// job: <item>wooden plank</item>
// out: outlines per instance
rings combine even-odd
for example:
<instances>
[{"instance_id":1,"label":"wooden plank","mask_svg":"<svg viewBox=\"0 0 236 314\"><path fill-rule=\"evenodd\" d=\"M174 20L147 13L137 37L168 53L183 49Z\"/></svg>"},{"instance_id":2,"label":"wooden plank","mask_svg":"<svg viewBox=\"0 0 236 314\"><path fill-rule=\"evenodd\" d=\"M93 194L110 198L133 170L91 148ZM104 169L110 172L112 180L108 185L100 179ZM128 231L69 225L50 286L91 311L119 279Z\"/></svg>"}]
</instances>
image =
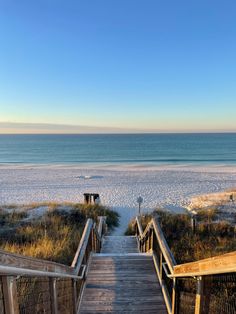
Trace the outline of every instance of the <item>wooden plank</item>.
<instances>
[{"instance_id":1,"label":"wooden plank","mask_svg":"<svg viewBox=\"0 0 236 314\"><path fill-rule=\"evenodd\" d=\"M98 219L99 219L98 230L98 234L100 238L102 237L103 233L104 226L106 222L106 216L99 216Z\"/></svg>"},{"instance_id":2,"label":"wooden plank","mask_svg":"<svg viewBox=\"0 0 236 314\"><path fill-rule=\"evenodd\" d=\"M13 253L10 253L3 250L0 250L0 262L1 266L5 266L16 267L25 269L36 270L46 272L53 272L65 274L74 274L74 269L69 266L49 261L25 256Z\"/></svg>"},{"instance_id":3,"label":"wooden plank","mask_svg":"<svg viewBox=\"0 0 236 314\"><path fill-rule=\"evenodd\" d=\"M205 259L194 262L178 265L174 267L174 270L173 277L177 277L200 276L207 275L224 273L231 272L235 272L236 270L236 251L222 255L209 258Z\"/></svg>"},{"instance_id":4,"label":"wooden plank","mask_svg":"<svg viewBox=\"0 0 236 314\"><path fill-rule=\"evenodd\" d=\"M57 283L56 278L50 278L49 280L50 294L51 300L51 304L52 314L58 314L58 308L57 291Z\"/></svg>"},{"instance_id":5,"label":"wooden plank","mask_svg":"<svg viewBox=\"0 0 236 314\"><path fill-rule=\"evenodd\" d=\"M148 243L149 244L153 245L153 237L156 236L157 241L159 245L165 260L169 268L171 273L173 273L173 267L177 264L173 255L166 241L165 237L158 221L156 218L153 218L148 224L145 229L144 232L140 233L140 242L145 239L144 243L145 251L149 249L155 249L152 247L148 247ZM136 224L140 223L140 218L136 216ZM149 237L152 237L152 241L149 241ZM144 238L148 237L147 240Z\"/></svg>"},{"instance_id":6,"label":"wooden plank","mask_svg":"<svg viewBox=\"0 0 236 314\"><path fill-rule=\"evenodd\" d=\"M56 277L61 274L62 275L64 274L70 276L75 277L78 273L82 263L83 258L85 253L93 223L91 219L88 219L79 245L77 250L73 261L71 267L61 264L44 260L7 252L3 250L0 250L0 263L1 267L0 272L3 274L23 274L25 268L25 274L32 275L34 271L36 275L42 276L44 272L44 274L52 277L54 272Z\"/></svg>"},{"instance_id":7,"label":"wooden plank","mask_svg":"<svg viewBox=\"0 0 236 314\"><path fill-rule=\"evenodd\" d=\"M113 253L117 254L132 253L138 253L138 246L137 242L136 237L132 236L108 236L104 237L103 242L101 253L111 254Z\"/></svg>"},{"instance_id":8,"label":"wooden plank","mask_svg":"<svg viewBox=\"0 0 236 314\"><path fill-rule=\"evenodd\" d=\"M71 266L74 268L75 268L76 273L78 274L83 261L88 243L93 226L93 221L92 219L88 219L85 226L80 242L74 258Z\"/></svg>"},{"instance_id":9,"label":"wooden plank","mask_svg":"<svg viewBox=\"0 0 236 314\"><path fill-rule=\"evenodd\" d=\"M97 254L92 257L84 290L79 313L85 313L90 312L95 314L98 313L108 313L112 312L117 313L121 312L136 313L140 311L151 313L152 311L158 313L166 313L166 309L160 285L155 274L155 270L151 256L149 255L142 254L141 259L139 254L130 256L129 254L97 257L101 254Z\"/></svg>"},{"instance_id":10,"label":"wooden plank","mask_svg":"<svg viewBox=\"0 0 236 314\"><path fill-rule=\"evenodd\" d=\"M160 305L157 313L156 309L152 310L153 309L149 309L148 312L144 310L139 310L135 309L135 310L130 309L126 310L127 309L120 310L122 311L115 309L117 310L113 310L111 309L106 311L106 313L117 314L142 314L146 313L151 314L166 314L166 312L165 308L162 309ZM79 313L84 314L94 314L94 312L90 310L84 309ZM97 309L96 312L97 313L104 313L104 311L102 310Z\"/></svg>"},{"instance_id":11,"label":"wooden plank","mask_svg":"<svg viewBox=\"0 0 236 314\"><path fill-rule=\"evenodd\" d=\"M161 250L165 260L171 273L173 273L173 269L176 264L177 264L173 255L167 243L164 235L161 228L159 223L157 219L152 219L152 222L155 234Z\"/></svg>"},{"instance_id":12,"label":"wooden plank","mask_svg":"<svg viewBox=\"0 0 236 314\"><path fill-rule=\"evenodd\" d=\"M156 273L158 277L161 287L161 288L165 302L167 310L168 313L171 314L172 312L172 301L170 297L166 287L162 280L162 268L160 271L160 263L159 265L157 257L155 253L153 253L153 259L156 271Z\"/></svg>"},{"instance_id":13,"label":"wooden plank","mask_svg":"<svg viewBox=\"0 0 236 314\"><path fill-rule=\"evenodd\" d=\"M16 277L10 276L3 276L2 279L2 286L4 299L5 313L10 314L19 314L19 310L17 294L16 279Z\"/></svg>"},{"instance_id":14,"label":"wooden plank","mask_svg":"<svg viewBox=\"0 0 236 314\"><path fill-rule=\"evenodd\" d=\"M198 277L197 280L197 290L195 302L195 314L200 314L202 313L203 305L203 282L202 277Z\"/></svg>"},{"instance_id":15,"label":"wooden plank","mask_svg":"<svg viewBox=\"0 0 236 314\"><path fill-rule=\"evenodd\" d=\"M141 235L142 237L143 231L142 224L141 223L139 215L137 218L136 216L136 220L138 231L138 235Z\"/></svg>"}]
</instances>

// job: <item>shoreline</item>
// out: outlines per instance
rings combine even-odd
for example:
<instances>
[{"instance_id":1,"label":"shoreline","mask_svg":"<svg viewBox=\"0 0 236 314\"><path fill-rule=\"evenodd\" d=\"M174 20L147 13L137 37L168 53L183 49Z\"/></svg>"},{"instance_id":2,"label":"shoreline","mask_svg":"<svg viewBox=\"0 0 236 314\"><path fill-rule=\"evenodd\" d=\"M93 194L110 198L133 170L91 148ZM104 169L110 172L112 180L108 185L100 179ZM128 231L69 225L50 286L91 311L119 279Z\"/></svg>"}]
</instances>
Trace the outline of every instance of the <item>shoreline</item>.
<instances>
[{"instance_id":1,"label":"shoreline","mask_svg":"<svg viewBox=\"0 0 236 314\"><path fill-rule=\"evenodd\" d=\"M166 164L159 164L137 163L86 163L82 164L76 163L49 163L45 164L29 163L0 163L0 170L5 169L54 169L63 169L94 170L98 170L121 171L177 171L200 172L204 171L207 172L215 172L236 173L236 164L199 164L172 164L174 163Z\"/></svg>"},{"instance_id":2,"label":"shoreline","mask_svg":"<svg viewBox=\"0 0 236 314\"><path fill-rule=\"evenodd\" d=\"M232 188L236 188L236 167L224 167L220 166L204 167L175 166L155 167L137 167L137 165L125 165L113 167L109 166L95 167L92 165L89 167L74 165L35 165L29 164L12 165L0 165L0 205L40 203L41 202L83 202L83 193L96 193L100 194L102 204L116 210L120 215L120 227L114 231L114 235L120 235L126 228L129 221L138 213L137 197L142 196L144 200L141 208L142 212L149 212L159 207L175 212L186 210L192 197L203 194L220 192Z\"/></svg>"}]
</instances>

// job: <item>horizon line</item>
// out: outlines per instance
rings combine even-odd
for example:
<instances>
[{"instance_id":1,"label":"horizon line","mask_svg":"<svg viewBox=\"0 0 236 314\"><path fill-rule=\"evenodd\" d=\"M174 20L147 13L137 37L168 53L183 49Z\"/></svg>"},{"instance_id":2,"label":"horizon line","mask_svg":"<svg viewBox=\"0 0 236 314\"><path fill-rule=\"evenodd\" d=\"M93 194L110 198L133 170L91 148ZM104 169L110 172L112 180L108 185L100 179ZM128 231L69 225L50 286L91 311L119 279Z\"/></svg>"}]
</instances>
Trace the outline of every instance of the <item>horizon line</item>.
<instances>
[{"instance_id":1,"label":"horizon line","mask_svg":"<svg viewBox=\"0 0 236 314\"><path fill-rule=\"evenodd\" d=\"M236 134L236 131L168 131L164 131L162 132L125 132L121 133L109 132L105 133L105 132L88 133L84 132L78 133L18 133L1 133L0 131L0 136L3 135L146 135L165 134Z\"/></svg>"},{"instance_id":2,"label":"horizon line","mask_svg":"<svg viewBox=\"0 0 236 314\"><path fill-rule=\"evenodd\" d=\"M215 128L207 129L204 128L200 129L180 129L176 128L170 129L164 129L130 128L122 127L100 126L76 125L67 124L45 123L19 122L12 122L0 121L0 135L9 135L20 134L25 135L29 134L31 135L35 134L44 135L48 134L49 135L57 134L59 135L68 134L72 135L81 134L180 134L213 133L236 133L236 129L227 129L223 128L219 129Z\"/></svg>"}]
</instances>

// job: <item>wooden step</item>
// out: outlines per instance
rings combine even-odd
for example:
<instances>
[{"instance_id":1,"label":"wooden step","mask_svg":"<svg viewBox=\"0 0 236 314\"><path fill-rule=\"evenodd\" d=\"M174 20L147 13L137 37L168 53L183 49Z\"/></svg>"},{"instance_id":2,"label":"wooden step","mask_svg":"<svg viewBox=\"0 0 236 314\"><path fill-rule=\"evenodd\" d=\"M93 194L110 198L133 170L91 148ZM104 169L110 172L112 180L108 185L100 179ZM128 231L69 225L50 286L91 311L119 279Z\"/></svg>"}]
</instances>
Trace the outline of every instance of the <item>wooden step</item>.
<instances>
[{"instance_id":1,"label":"wooden step","mask_svg":"<svg viewBox=\"0 0 236 314\"><path fill-rule=\"evenodd\" d=\"M126 253L122 255L120 254L109 255L103 254L96 254L92 256L80 306L79 313L83 314L94 313L114 313L118 314L125 313L147 313L166 314L166 308L159 283L156 275L152 258L149 254L130 254Z\"/></svg>"},{"instance_id":2,"label":"wooden step","mask_svg":"<svg viewBox=\"0 0 236 314\"><path fill-rule=\"evenodd\" d=\"M136 237L132 236L106 236L105 238L104 236L101 253L136 253L140 252L138 250L137 241Z\"/></svg>"}]
</instances>

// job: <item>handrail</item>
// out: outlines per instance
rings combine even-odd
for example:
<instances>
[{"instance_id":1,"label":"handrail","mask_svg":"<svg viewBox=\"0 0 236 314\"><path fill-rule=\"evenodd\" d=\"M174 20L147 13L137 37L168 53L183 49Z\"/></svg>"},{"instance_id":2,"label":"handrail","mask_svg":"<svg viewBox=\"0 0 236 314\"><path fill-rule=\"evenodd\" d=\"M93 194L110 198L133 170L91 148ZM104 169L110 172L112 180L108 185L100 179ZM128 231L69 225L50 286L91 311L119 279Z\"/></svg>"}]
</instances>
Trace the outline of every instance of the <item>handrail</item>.
<instances>
[{"instance_id":1,"label":"handrail","mask_svg":"<svg viewBox=\"0 0 236 314\"><path fill-rule=\"evenodd\" d=\"M135 225L137 226L136 232L138 237L140 250L141 252L145 252L148 250L152 250L154 264L161 286L168 313L171 314L173 310L174 306L171 296L163 279L163 271L167 274L166 264L171 274L173 274L176 263L175 259L167 243L164 235L159 223L156 218L152 218L150 222L147 225L144 231L143 230L141 222L139 217L136 217L135 221ZM154 245L154 235L160 249L160 256L157 256Z\"/></svg>"},{"instance_id":2,"label":"handrail","mask_svg":"<svg viewBox=\"0 0 236 314\"><path fill-rule=\"evenodd\" d=\"M222 255L189 263L177 265L174 257L168 245L160 225L158 219L154 218L148 223L144 231L143 231L140 218L136 217L134 225L139 243L140 252L152 252L155 269L160 283L168 314L181 313L180 306L180 302L179 280L184 278L189 279L190 276L194 278L190 280L196 280L197 291L194 296L195 298L195 304L194 308L195 314L205 313L203 307L207 308L209 301L203 293L205 277L220 274L226 274L236 272L236 251ZM186 303L187 308L185 312L192 311L188 306L189 303Z\"/></svg>"},{"instance_id":3,"label":"handrail","mask_svg":"<svg viewBox=\"0 0 236 314\"><path fill-rule=\"evenodd\" d=\"M169 269L170 273L168 276L173 278L180 277L190 277L208 275L218 274L236 271L236 251L213 257L193 262L182 264L177 265L174 257L167 243L159 222L157 219L153 218L147 225L144 231L139 234L139 240L143 240L150 230L150 228L154 228L155 233L160 246L161 250ZM141 223L139 217L136 217L136 223L140 233L142 229Z\"/></svg>"},{"instance_id":4,"label":"handrail","mask_svg":"<svg viewBox=\"0 0 236 314\"><path fill-rule=\"evenodd\" d=\"M71 265L75 270L75 273L78 273L83 259L88 242L91 231L93 227L93 221L92 219L88 219L85 226L80 242L75 255L73 261Z\"/></svg>"},{"instance_id":5,"label":"handrail","mask_svg":"<svg viewBox=\"0 0 236 314\"><path fill-rule=\"evenodd\" d=\"M104 226L106 221L106 217L104 216L99 216L98 219L99 217L99 221L97 231L99 236L101 237L103 232Z\"/></svg>"},{"instance_id":6,"label":"handrail","mask_svg":"<svg viewBox=\"0 0 236 314\"><path fill-rule=\"evenodd\" d=\"M69 277L73 278L78 276L79 270L82 264L83 259L90 234L93 228L93 219L88 219L85 226L78 248L76 252L71 266L69 266L59 263L41 259L26 256L14 253L11 253L0 249L0 265L1 269L0 273L5 273L4 267L8 267L9 270L13 268L15 273L18 268L19 272L30 273L30 274L43 273L47 276L47 274L61 274L61 277ZM99 222L102 221L103 225L105 222L105 217L99 217ZM98 236L96 228L95 227L95 231Z\"/></svg>"},{"instance_id":7,"label":"handrail","mask_svg":"<svg viewBox=\"0 0 236 314\"><path fill-rule=\"evenodd\" d=\"M174 266L177 264L172 252L171 251L168 245L162 230L159 223L156 219L153 219L153 225L155 233L159 242L160 247L163 254L165 258L167 265L168 263L169 270L173 273Z\"/></svg>"},{"instance_id":8,"label":"handrail","mask_svg":"<svg viewBox=\"0 0 236 314\"><path fill-rule=\"evenodd\" d=\"M168 245L162 230L158 221L156 218L152 218L152 219L147 225L144 231L140 234L139 235L139 240L142 241L147 235L151 228L153 228L160 246L162 252L168 265L171 272L172 274L174 270L174 266L177 264L173 255ZM139 232L143 230L141 225L140 218L138 217L135 218L139 231Z\"/></svg>"},{"instance_id":9,"label":"handrail","mask_svg":"<svg viewBox=\"0 0 236 314\"><path fill-rule=\"evenodd\" d=\"M54 262L35 258L21 255L20 254L12 253L2 250L0 250L0 265L4 265L9 266L16 267L24 269L28 269L38 271L51 272L74 275L74 269L69 266Z\"/></svg>"},{"instance_id":10,"label":"handrail","mask_svg":"<svg viewBox=\"0 0 236 314\"><path fill-rule=\"evenodd\" d=\"M69 274L51 271L44 271L28 269L19 267L7 266L1 266L0 264L0 274L3 275L8 275L25 276L44 277L51 277L56 278L54 277L61 278L67 278L76 279L78 280L82 278L73 274Z\"/></svg>"},{"instance_id":11,"label":"handrail","mask_svg":"<svg viewBox=\"0 0 236 314\"><path fill-rule=\"evenodd\" d=\"M212 275L225 273L236 272L236 251L228 253L227 253L223 255L213 257L193 262L177 265L174 268L174 273L170 276L175 277L191 277L208 275Z\"/></svg>"},{"instance_id":12,"label":"handrail","mask_svg":"<svg viewBox=\"0 0 236 314\"><path fill-rule=\"evenodd\" d=\"M142 225L140 219L140 218L138 215L136 218L137 227L138 227L139 234L141 237L144 232L143 231Z\"/></svg>"},{"instance_id":13,"label":"handrail","mask_svg":"<svg viewBox=\"0 0 236 314\"><path fill-rule=\"evenodd\" d=\"M81 288L77 290L75 281L81 280L80 287L82 287L85 273L90 254L92 252L100 251L103 231L107 229L103 227L106 223L106 217L101 216L99 219L99 233L96 226L92 219L87 220L79 245L76 252L71 266L64 265L59 263L34 258L6 252L7 251L0 250L0 277L2 274L2 291L4 296L5 312L11 314L17 314L19 313L18 309L19 307L17 295L17 278L22 276L35 277L45 277L50 278L50 296L52 304L53 313L58 313L57 287L54 279L70 279L73 283L73 291L71 297L73 300L73 313L77 313L77 309L81 292Z\"/></svg>"}]
</instances>

